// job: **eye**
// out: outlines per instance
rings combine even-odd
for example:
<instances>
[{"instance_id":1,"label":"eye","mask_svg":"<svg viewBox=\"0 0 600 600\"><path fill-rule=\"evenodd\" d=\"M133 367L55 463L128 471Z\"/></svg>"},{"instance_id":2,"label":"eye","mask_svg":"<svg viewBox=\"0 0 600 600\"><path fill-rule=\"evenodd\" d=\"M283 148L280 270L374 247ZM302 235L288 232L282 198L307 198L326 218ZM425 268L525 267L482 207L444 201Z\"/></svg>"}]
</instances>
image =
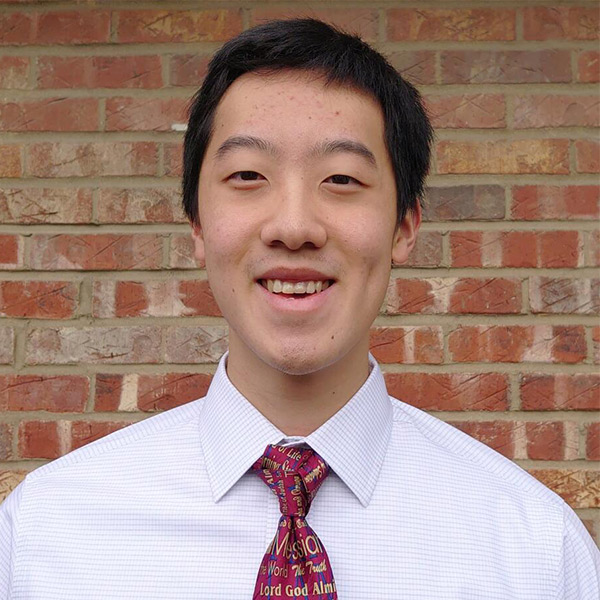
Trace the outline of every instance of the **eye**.
<instances>
[{"instance_id":1,"label":"eye","mask_svg":"<svg viewBox=\"0 0 600 600\"><path fill-rule=\"evenodd\" d=\"M360 182L354 178L350 176L341 174L336 174L326 178L325 182L341 185L356 184L360 185Z\"/></svg>"},{"instance_id":2,"label":"eye","mask_svg":"<svg viewBox=\"0 0 600 600\"><path fill-rule=\"evenodd\" d=\"M261 179L265 178L257 172L253 171L240 171L232 174L229 178L235 181L258 181Z\"/></svg>"}]
</instances>

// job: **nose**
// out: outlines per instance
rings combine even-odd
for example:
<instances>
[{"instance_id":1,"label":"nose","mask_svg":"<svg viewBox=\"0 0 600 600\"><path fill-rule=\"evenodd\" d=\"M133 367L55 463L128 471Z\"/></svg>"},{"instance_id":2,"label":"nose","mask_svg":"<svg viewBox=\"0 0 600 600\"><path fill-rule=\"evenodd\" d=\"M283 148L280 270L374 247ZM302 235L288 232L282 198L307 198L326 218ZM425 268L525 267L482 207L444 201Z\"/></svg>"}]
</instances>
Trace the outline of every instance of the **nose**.
<instances>
[{"instance_id":1,"label":"nose","mask_svg":"<svg viewBox=\"0 0 600 600\"><path fill-rule=\"evenodd\" d=\"M319 213L317 198L300 184L290 185L279 192L277 200L272 203L272 209L265 220L261 232L261 238L264 243L270 246L281 245L290 250L298 250L304 247L322 248L327 240L327 232Z\"/></svg>"}]
</instances>

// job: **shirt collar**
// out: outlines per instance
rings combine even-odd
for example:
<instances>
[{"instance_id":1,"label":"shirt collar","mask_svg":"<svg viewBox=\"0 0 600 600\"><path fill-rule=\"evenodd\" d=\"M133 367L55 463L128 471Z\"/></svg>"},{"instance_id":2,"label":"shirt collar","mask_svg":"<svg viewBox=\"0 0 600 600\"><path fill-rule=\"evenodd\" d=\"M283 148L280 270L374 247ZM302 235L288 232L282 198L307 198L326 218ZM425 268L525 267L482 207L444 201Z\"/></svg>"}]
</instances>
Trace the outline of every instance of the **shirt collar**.
<instances>
[{"instance_id":1,"label":"shirt collar","mask_svg":"<svg viewBox=\"0 0 600 600\"><path fill-rule=\"evenodd\" d=\"M219 501L263 453L268 444L307 444L322 457L365 507L369 504L379 476L391 434L393 414L382 373L373 357L369 353L370 375L355 395L334 415L314 432L305 437L288 437L263 416L232 384L226 373L227 352L221 359L204 401L200 422L200 438L214 501Z\"/></svg>"}]
</instances>

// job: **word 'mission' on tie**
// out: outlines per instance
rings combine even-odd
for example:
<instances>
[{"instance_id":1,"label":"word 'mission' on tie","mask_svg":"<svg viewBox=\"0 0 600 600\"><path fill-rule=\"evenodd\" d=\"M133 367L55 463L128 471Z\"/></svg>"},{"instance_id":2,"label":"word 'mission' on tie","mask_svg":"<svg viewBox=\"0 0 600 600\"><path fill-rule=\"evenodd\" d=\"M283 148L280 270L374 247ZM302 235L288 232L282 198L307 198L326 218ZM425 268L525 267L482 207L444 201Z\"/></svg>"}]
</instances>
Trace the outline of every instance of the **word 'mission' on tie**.
<instances>
[{"instance_id":1,"label":"word 'mission' on tie","mask_svg":"<svg viewBox=\"0 0 600 600\"><path fill-rule=\"evenodd\" d=\"M252 468L277 496L280 505L281 515L275 537L267 549L260 566L252 600L337 600L337 590L328 556L322 543L305 519L314 496L330 471L329 467L319 455L310 449L269 445L262 457L258 459Z\"/></svg>"}]
</instances>

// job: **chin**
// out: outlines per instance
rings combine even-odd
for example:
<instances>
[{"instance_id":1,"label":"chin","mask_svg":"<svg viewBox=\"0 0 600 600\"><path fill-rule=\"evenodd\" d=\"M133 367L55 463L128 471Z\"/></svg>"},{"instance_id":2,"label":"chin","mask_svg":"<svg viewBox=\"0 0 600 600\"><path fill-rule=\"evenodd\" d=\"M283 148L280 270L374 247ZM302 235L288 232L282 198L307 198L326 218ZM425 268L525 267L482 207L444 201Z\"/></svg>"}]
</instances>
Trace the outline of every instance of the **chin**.
<instances>
[{"instance_id":1,"label":"chin","mask_svg":"<svg viewBox=\"0 0 600 600\"><path fill-rule=\"evenodd\" d=\"M329 352L325 354L317 352L314 347L307 348L300 346L279 348L278 354L269 353L268 357L263 355L262 360L272 368L283 373L288 375L301 376L309 375L319 371L333 364L339 357Z\"/></svg>"}]
</instances>

